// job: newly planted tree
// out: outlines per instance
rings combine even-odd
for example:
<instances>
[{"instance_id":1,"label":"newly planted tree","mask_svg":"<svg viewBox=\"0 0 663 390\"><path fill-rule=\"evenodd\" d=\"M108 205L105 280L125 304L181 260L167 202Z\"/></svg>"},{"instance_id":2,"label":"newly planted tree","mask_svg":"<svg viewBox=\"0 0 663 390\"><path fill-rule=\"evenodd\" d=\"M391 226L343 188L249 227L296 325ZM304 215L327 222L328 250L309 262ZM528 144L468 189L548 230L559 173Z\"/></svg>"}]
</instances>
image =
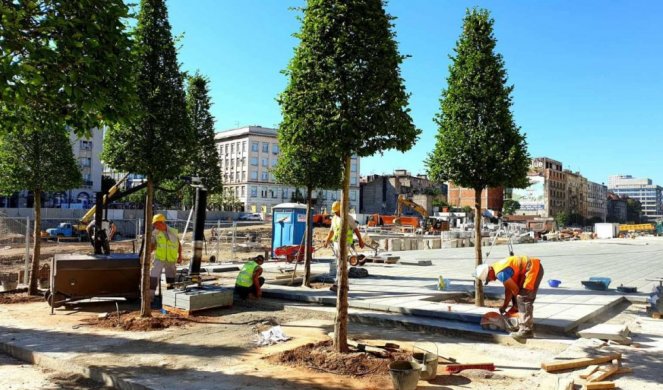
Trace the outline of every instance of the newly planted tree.
<instances>
[{"instance_id":1,"label":"newly planted tree","mask_svg":"<svg viewBox=\"0 0 663 390\"><path fill-rule=\"evenodd\" d=\"M0 6L0 132L2 136L2 170L0 185L5 191L26 189L34 191L35 223L34 249L29 291L36 294L38 260L40 255L41 191L64 190L74 187L81 181L79 169L74 160L69 139L70 130L82 136L89 135L91 129L126 120L132 103L131 66L131 42L123 20L128 17L128 9L122 0L39 1L35 0L1 1Z\"/></svg>"},{"instance_id":2,"label":"newly planted tree","mask_svg":"<svg viewBox=\"0 0 663 390\"><path fill-rule=\"evenodd\" d=\"M348 223L350 168L352 155L364 157L389 149L407 150L411 148L420 132L413 124L407 108L408 98L400 73L400 65L405 58L398 51L391 16L386 13L383 0L309 0L303 9L302 26L296 36L300 42L285 73L289 78L289 83L280 100L282 110L291 120L285 127L293 126L297 131L292 143L303 145L320 140L325 142L326 154L330 153L338 158L342 171L341 232L347 231ZM340 253L338 289L334 339L335 350L342 352L348 352L347 335L348 286L346 234L339 234Z\"/></svg>"},{"instance_id":3,"label":"newly planted tree","mask_svg":"<svg viewBox=\"0 0 663 390\"><path fill-rule=\"evenodd\" d=\"M41 211L41 196L44 191L63 191L79 186L82 181L82 176L73 155L68 132L63 129L48 129L28 131L13 130L0 136L0 169L3 173L0 177L0 193L8 193L27 189L33 192L34 200L33 204L35 221L33 246L28 293L32 295L38 294L37 285L40 253Z\"/></svg>"},{"instance_id":4,"label":"newly planted tree","mask_svg":"<svg viewBox=\"0 0 663 390\"><path fill-rule=\"evenodd\" d=\"M305 260L302 286L310 287L310 266L312 258L312 220L311 211L313 206L312 195L313 189L321 188L340 189L342 164L340 156L328 153L324 140L317 138L315 129L298 126L298 118L291 116L287 112L283 112L284 120L281 124L278 134L280 152L277 164L272 170L277 182L294 186L301 186L306 188L307 211L306 218ZM287 106L284 101L294 97L285 93L281 97L282 105ZM307 143L295 142L299 139L307 139L311 141Z\"/></svg>"},{"instance_id":5,"label":"newly planted tree","mask_svg":"<svg viewBox=\"0 0 663 390\"><path fill-rule=\"evenodd\" d=\"M430 177L434 180L448 180L458 185L475 190L475 251L476 265L482 264L481 239L481 193L485 187L501 187L524 188L528 185L527 174L529 163L525 140L514 120L511 111L513 86L507 85L507 74L502 56L495 51L496 40L493 34L493 22L487 10L467 10L462 33L455 47L446 87L442 92L441 109L435 120L439 127L434 150L429 154L426 163ZM483 307L483 285L476 281L476 304Z\"/></svg>"},{"instance_id":6,"label":"newly planted tree","mask_svg":"<svg viewBox=\"0 0 663 390\"><path fill-rule=\"evenodd\" d=\"M155 185L167 179L173 179L180 175L188 157L192 155L193 136L187 114L183 84L183 76L180 72L166 8L163 0L142 0L136 31L137 60L135 74L137 101L134 107L136 117L129 125L112 127L108 133L104 144L103 159L114 169L145 175L148 184L145 207L146 222L144 235L145 243L144 248L148 248L152 235L153 198ZM150 260L149 248L141 256L142 269L141 290L142 294L141 317L151 316L149 280Z\"/></svg>"}]
</instances>

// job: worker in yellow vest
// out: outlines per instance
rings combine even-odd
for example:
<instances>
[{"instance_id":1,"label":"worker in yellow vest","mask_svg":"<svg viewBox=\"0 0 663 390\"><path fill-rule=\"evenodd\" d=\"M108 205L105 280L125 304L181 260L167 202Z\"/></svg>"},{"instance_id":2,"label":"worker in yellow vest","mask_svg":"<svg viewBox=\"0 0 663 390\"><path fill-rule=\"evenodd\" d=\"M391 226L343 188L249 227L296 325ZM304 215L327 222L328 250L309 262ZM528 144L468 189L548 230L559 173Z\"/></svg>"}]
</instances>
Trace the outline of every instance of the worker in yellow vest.
<instances>
[{"instance_id":1,"label":"worker in yellow vest","mask_svg":"<svg viewBox=\"0 0 663 390\"><path fill-rule=\"evenodd\" d=\"M247 299L251 293L257 298L261 298L261 287L264 283L265 279L261 276L263 271L261 266L264 262L264 258L261 254L255 257L255 258L244 264L236 279L235 292L243 299Z\"/></svg>"},{"instance_id":2,"label":"worker in yellow vest","mask_svg":"<svg viewBox=\"0 0 663 390\"><path fill-rule=\"evenodd\" d=\"M339 244L341 231L341 219L340 215L341 205L339 201L335 201L332 205L332 211L334 215L332 218L330 230L324 244L324 247L328 247L329 243L333 240L334 250L339 262L340 250ZM364 242L357 226L356 222L352 216L348 215L348 229L346 233L346 242L348 246L352 246L354 242L354 235L357 235L359 247L364 249ZM329 289L332 291L337 292L337 282L335 281L334 285Z\"/></svg>"},{"instance_id":3,"label":"worker in yellow vest","mask_svg":"<svg viewBox=\"0 0 663 390\"><path fill-rule=\"evenodd\" d=\"M166 224L166 217L162 214L157 214L153 216L152 223L154 228L151 239L150 252L154 252L154 256L150 273L150 291L152 300L154 299L156 289L160 281L162 270L165 270L167 287L168 289L175 282L176 272L176 265L182 263L182 248L178 237L178 233L177 229L170 227Z\"/></svg>"},{"instance_id":4,"label":"worker in yellow vest","mask_svg":"<svg viewBox=\"0 0 663 390\"><path fill-rule=\"evenodd\" d=\"M544 272L540 259L526 256L511 256L490 265L484 264L478 265L473 275L487 285L491 281L498 280L503 283L505 290L505 300L499 311L504 314L512 297L516 297L517 306L519 317L519 328L517 332L512 332L511 336L515 339L521 341L533 337L533 306Z\"/></svg>"}]
</instances>

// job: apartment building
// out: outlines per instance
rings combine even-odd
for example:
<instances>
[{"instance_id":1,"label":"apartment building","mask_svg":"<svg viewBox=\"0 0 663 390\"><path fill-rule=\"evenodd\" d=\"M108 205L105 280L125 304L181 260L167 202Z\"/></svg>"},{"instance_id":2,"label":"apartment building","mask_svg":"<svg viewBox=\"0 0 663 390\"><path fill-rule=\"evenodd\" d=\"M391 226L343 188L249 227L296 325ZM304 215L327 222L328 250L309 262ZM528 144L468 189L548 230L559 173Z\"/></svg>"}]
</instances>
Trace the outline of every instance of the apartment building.
<instances>
[{"instance_id":1,"label":"apartment building","mask_svg":"<svg viewBox=\"0 0 663 390\"><path fill-rule=\"evenodd\" d=\"M588 199L588 180L578 172L573 172L569 170L565 170L564 173L566 180L566 201L567 211L570 216L578 215L585 219L588 215L587 201Z\"/></svg>"},{"instance_id":2,"label":"apartment building","mask_svg":"<svg viewBox=\"0 0 663 390\"><path fill-rule=\"evenodd\" d=\"M630 175L615 175L609 177L608 183L608 190L621 197L625 196L640 201L642 208L642 212L645 217L651 217L663 215L662 196L662 187L657 185L653 184L651 179L647 178L635 178Z\"/></svg>"},{"instance_id":3,"label":"apartment building","mask_svg":"<svg viewBox=\"0 0 663 390\"><path fill-rule=\"evenodd\" d=\"M515 214L520 215L530 215L542 217L553 217L560 212L566 211L567 205L567 190L565 174L563 170L563 164L559 161L546 157L538 157L531 160L528 178L530 185L524 189L512 189L509 191L511 195L511 199L518 201L521 207Z\"/></svg>"},{"instance_id":4,"label":"apartment building","mask_svg":"<svg viewBox=\"0 0 663 390\"><path fill-rule=\"evenodd\" d=\"M476 193L473 189L463 188L458 186L451 182L448 183L448 204L452 207L460 208L468 206L474 209L475 205L475 197ZM504 192L503 188L500 187L496 188L487 188L482 191L481 196L481 209L497 210L501 211L503 206L504 198Z\"/></svg>"},{"instance_id":5,"label":"apartment building","mask_svg":"<svg viewBox=\"0 0 663 390\"><path fill-rule=\"evenodd\" d=\"M591 181L587 181L587 219L599 219L604 222L606 221L608 212L608 194L607 185L596 183Z\"/></svg>"},{"instance_id":6,"label":"apartment building","mask_svg":"<svg viewBox=\"0 0 663 390\"><path fill-rule=\"evenodd\" d=\"M277 137L277 129L255 126L247 126L218 132L215 136L215 141L219 152L220 162L220 168L224 185L224 191L231 195L241 204L244 211L262 213L271 213L271 208L278 204L295 200L302 200L305 195L305 188L297 188L276 183L275 179L270 170L275 166L280 152ZM355 156L351 162L350 193L350 208L359 212L359 183L360 159ZM331 210L331 205L335 200L340 200L341 190L316 189L311 196L316 200L315 209Z\"/></svg>"}]
</instances>

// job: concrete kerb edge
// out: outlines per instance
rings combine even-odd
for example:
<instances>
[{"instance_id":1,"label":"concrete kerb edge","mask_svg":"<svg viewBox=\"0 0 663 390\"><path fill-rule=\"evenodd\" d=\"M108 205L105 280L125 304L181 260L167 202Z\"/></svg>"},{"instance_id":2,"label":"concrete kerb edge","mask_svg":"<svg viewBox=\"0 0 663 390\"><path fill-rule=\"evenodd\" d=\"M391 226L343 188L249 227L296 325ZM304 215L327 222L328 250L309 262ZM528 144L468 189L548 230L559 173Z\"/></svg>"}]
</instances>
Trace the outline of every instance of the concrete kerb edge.
<instances>
[{"instance_id":1,"label":"concrete kerb edge","mask_svg":"<svg viewBox=\"0 0 663 390\"><path fill-rule=\"evenodd\" d=\"M61 373L74 374L78 374L102 384L122 390L152 390L152 388L136 383L130 381L130 379L123 378L115 374L110 373L98 368L92 368L73 363L67 360L63 360L48 356L44 353L36 352L12 343L4 342L0 341L0 350L5 353L19 360Z\"/></svg>"}]
</instances>

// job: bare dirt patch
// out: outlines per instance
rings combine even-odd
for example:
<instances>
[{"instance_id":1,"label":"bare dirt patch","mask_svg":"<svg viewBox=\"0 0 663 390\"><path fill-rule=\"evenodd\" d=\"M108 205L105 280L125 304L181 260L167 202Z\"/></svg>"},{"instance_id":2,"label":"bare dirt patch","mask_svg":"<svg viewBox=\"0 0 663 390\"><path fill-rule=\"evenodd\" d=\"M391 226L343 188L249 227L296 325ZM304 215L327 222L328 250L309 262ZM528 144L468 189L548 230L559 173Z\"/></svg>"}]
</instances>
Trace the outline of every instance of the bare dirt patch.
<instances>
[{"instance_id":1,"label":"bare dirt patch","mask_svg":"<svg viewBox=\"0 0 663 390\"><path fill-rule=\"evenodd\" d=\"M148 331L161 330L172 327L183 327L191 322L186 319L175 316L153 312L151 317L142 318L138 311L121 313L119 316L115 313L110 313L104 317L93 317L82 320L83 325L102 328L109 328L120 329L126 331Z\"/></svg>"},{"instance_id":2,"label":"bare dirt patch","mask_svg":"<svg viewBox=\"0 0 663 390\"><path fill-rule=\"evenodd\" d=\"M44 302L44 297L40 295L28 295L27 290L26 292L8 293L0 293L0 304L16 304L34 302Z\"/></svg>"},{"instance_id":3,"label":"bare dirt patch","mask_svg":"<svg viewBox=\"0 0 663 390\"><path fill-rule=\"evenodd\" d=\"M352 352L345 354L334 352L331 339L316 343L311 343L265 358L272 363L311 369L344 376L388 375L390 363L396 360L407 360L412 354L402 351L394 352L386 351L379 357L370 353L360 352Z\"/></svg>"}]
</instances>

